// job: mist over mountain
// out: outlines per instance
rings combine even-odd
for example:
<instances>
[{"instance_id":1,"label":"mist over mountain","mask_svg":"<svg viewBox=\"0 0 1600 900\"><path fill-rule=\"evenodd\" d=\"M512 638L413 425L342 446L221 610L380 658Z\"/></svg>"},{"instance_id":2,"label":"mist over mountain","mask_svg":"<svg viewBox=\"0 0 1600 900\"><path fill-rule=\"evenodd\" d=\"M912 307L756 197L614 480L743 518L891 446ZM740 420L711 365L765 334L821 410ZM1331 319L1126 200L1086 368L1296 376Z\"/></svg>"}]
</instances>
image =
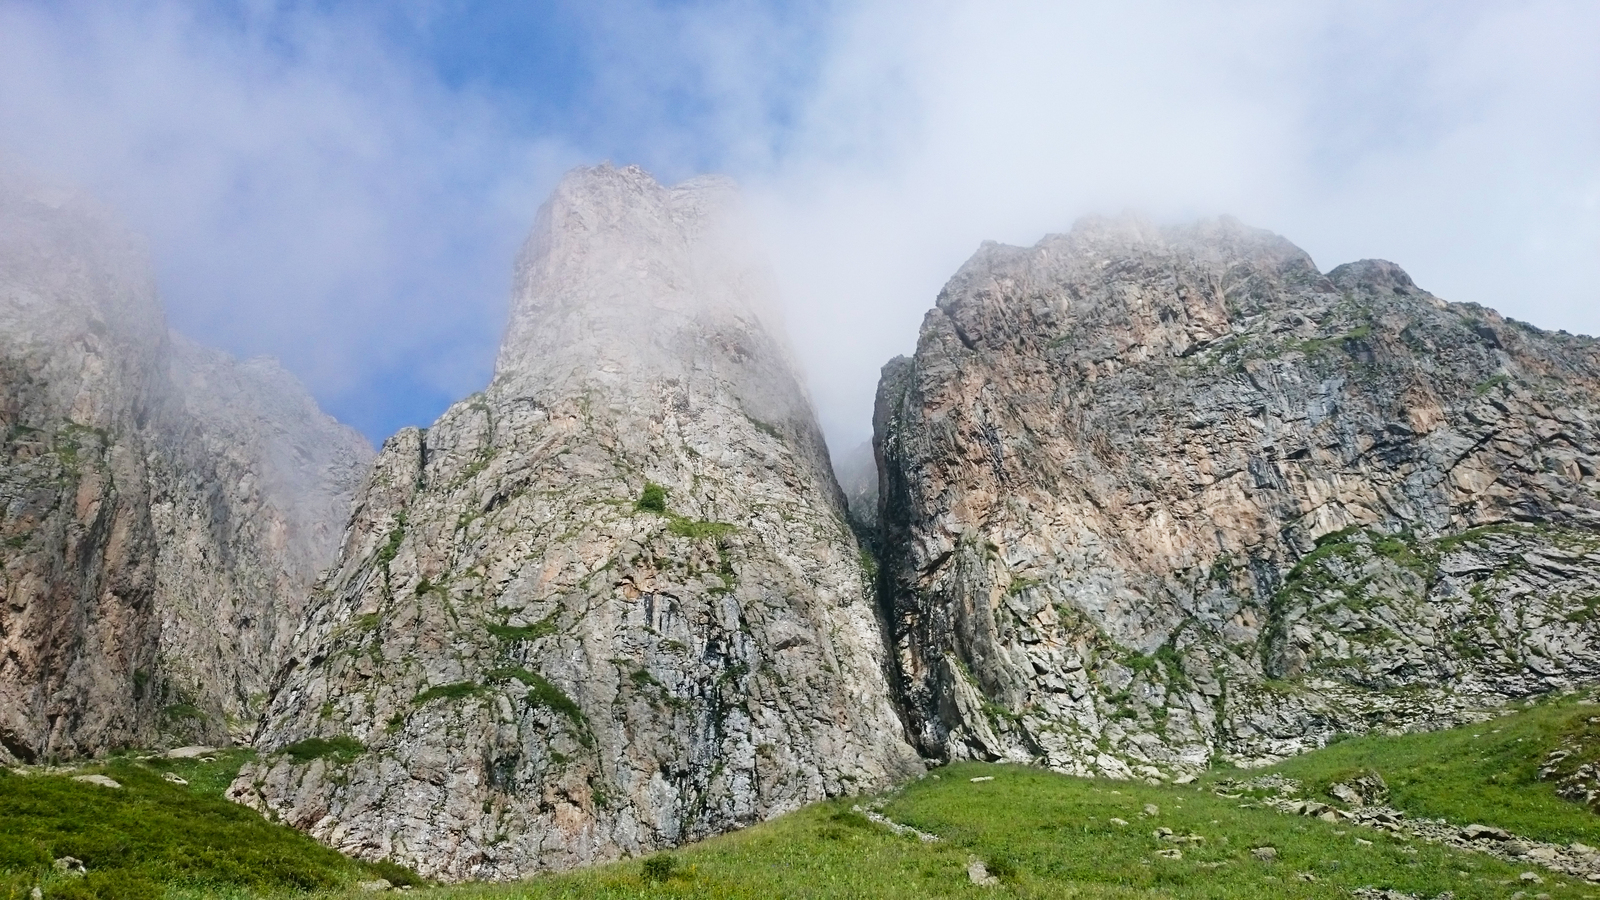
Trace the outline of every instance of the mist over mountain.
<instances>
[{"instance_id":1,"label":"mist over mountain","mask_svg":"<svg viewBox=\"0 0 1600 900\"><path fill-rule=\"evenodd\" d=\"M1165 226L1226 213L1290 237L1319 260L1393 258L1438 295L1488 306L1548 330L1600 333L1600 163L1600 9L1559 0L1455 5L1243 2L1214 8L1160 0L1121 5L960 0L914 5L873 0L822 4L659 0L312 4L13 0L0 7L0 158L95 192L145 235L169 320L181 333L240 358L273 355L332 413L380 444L404 425L423 426L492 377L508 314L513 257L539 206L570 167L605 160L639 164L668 183L724 172L744 185L752 238L770 261L791 342L825 433L841 454L869 439L876 373L886 358L909 353L929 299L984 239L1024 245L1085 215L1133 210Z\"/></svg>"},{"instance_id":2,"label":"mist over mountain","mask_svg":"<svg viewBox=\"0 0 1600 900\"><path fill-rule=\"evenodd\" d=\"M29 762L173 740L248 741L319 569L330 561L372 451L362 437L323 414L295 379L269 359L239 362L168 331L143 247L115 218L81 196L8 175L0 184L0 467L5 605L0 608L0 755Z\"/></svg>"},{"instance_id":3,"label":"mist over mountain","mask_svg":"<svg viewBox=\"0 0 1600 900\"><path fill-rule=\"evenodd\" d=\"M446 881L507 879L642 855L761 822L820 800L881 791L954 760L1008 761L1073 774L1185 783L1218 762L1261 765L1372 729L1435 729L1600 680L1600 343L1434 297L1393 263L1366 259L1324 271L1286 239L1227 218L1165 228L1136 217L1089 219L1026 248L987 242L949 281L925 316L914 353L882 367L872 443L830 459L749 214L731 180L698 177L669 188L635 166L573 169L551 194L515 262L508 324L493 378L425 429L403 428L379 452L325 414L276 362L234 359L169 332L139 241L86 199L13 179L0 192L0 374L4 374L0 745L10 766L196 742L252 748L227 796L352 856Z\"/></svg>"},{"instance_id":4,"label":"mist over mountain","mask_svg":"<svg viewBox=\"0 0 1600 900\"><path fill-rule=\"evenodd\" d=\"M881 788L923 770L894 709L874 595L812 412L771 312L770 284L740 234L736 195L727 181L699 179L666 189L640 169L603 166L569 173L544 207L518 261L511 320L494 380L423 432L408 428L386 444L360 499L339 562L317 586L291 662L256 737L264 759L243 770L230 795L358 857L395 860L445 880L508 878L650 852L756 822L825 798ZM355 742L361 752L342 764L275 753L310 740Z\"/></svg>"}]
</instances>

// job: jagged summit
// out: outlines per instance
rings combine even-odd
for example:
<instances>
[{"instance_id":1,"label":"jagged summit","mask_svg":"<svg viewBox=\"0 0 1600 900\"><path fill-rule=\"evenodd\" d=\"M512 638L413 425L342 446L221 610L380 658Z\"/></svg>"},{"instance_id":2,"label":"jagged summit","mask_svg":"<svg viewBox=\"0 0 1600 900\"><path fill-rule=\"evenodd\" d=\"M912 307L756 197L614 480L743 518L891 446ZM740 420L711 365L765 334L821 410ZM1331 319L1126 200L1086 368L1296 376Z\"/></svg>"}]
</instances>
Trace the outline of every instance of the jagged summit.
<instances>
[{"instance_id":1,"label":"jagged summit","mask_svg":"<svg viewBox=\"0 0 1600 900\"><path fill-rule=\"evenodd\" d=\"M386 444L358 506L340 562L319 587L289 675L270 708L258 740L264 759L235 782L233 795L360 857L398 859L441 879L504 878L652 851L763 819L818 799L882 786L921 769L889 698L880 621L817 425L777 330L758 313L772 298L759 259L728 232L731 189L719 179L663 189L640 170L597 167L569 175L546 206L519 261L511 321L494 380L483 393L456 404L426 431L406 430ZM275 752L310 737L355 742L363 749L344 765L302 762Z\"/></svg>"},{"instance_id":2,"label":"jagged summit","mask_svg":"<svg viewBox=\"0 0 1600 900\"><path fill-rule=\"evenodd\" d=\"M1335 730L1437 723L1510 698L1600 676L1600 623L1584 603L1600 586L1593 558L1600 508L1600 342L1543 332L1474 305L1448 304L1420 289L1394 264L1370 259L1320 273L1309 256L1280 237L1223 219L1175 229L1098 219L1024 249L986 246L950 281L924 322L915 355L886 366L874 422L881 468L880 516L905 695L925 751L955 757L1039 759L1065 771L1148 774L1198 769L1217 756L1254 761L1309 747Z\"/></svg>"}]
</instances>

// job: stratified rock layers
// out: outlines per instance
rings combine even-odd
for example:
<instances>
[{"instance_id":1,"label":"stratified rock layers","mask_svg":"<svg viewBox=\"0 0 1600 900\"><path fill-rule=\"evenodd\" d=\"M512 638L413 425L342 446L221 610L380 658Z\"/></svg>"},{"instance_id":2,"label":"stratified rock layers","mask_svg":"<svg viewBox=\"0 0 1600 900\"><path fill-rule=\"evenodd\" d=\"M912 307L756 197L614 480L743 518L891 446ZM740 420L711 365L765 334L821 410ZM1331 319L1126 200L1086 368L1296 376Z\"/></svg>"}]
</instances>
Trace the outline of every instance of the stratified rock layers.
<instances>
[{"instance_id":1,"label":"stratified rock layers","mask_svg":"<svg viewBox=\"0 0 1600 900\"><path fill-rule=\"evenodd\" d=\"M218 741L250 734L319 568L330 562L371 451L361 437L322 414L296 381L268 360L240 363L169 334L142 250L127 233L81 198L0 180L0 620L0 758L67 757L165 740Z\"/></svg>"},{"instance_id":2,"label":"stratified rock layers","mask_svg":"<svg viewBox=\"0 0 1600 900\"><path fill-rule=\"evenodd\" d=\"M271 704L259 742L265 758L242 774L231 794L355 856L396 859L440 879L505 878L649 851L751 823L831 795L879 788L920 768L889 698L882 635L860 557L808 403L770 320L765 282L739 237L730 188L712 179L665 189L638 170L603 167L570 174L546 206L519 262L511 322L491 387L451 408L431 429L402 431L384 447L354 517L340 564L320 585L289 676Z\"/></svg>"},{"instance_id":3,"label":"stratified rock layers","mask_svg":"<svg viewBox=\"0 0 1600 900\"><path fill-rule=\"evenodd\" d=\"M1600 675L1600 408L1600 346L1592 339L1543 332L1476 306L1447 304L1419 289L1393 264L1367 260L1320 274L1307 255L1280 238L1224 220L1176 230L1094 220L1026 249L987 244L948 284L924 322L915 356L886 366L876 416L884 577L901 680L917 741L934 756L1029 760L1065 771L1155 777L1202 768L1215 754L1249 762L1307 749L1340 731L1425 723Z\"/></svg>"}]
</instances>

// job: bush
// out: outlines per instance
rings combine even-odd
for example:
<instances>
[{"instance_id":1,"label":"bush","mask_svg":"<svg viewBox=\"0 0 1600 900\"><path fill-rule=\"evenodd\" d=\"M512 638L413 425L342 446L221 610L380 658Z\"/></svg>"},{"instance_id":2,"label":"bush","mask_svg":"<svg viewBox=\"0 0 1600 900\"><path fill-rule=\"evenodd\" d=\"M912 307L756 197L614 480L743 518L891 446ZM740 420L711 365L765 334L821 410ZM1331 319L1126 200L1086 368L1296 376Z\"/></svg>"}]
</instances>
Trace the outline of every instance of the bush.
<instances>
[{"instance_id":1,"label":"bush","mask_svg":"<svg viewBox=\"0 0 1600 900\"><path fill-rule=\"evenodd\" d=\"M639 499L636 504L636 510L664 514L667 510L666 497L666 489L660 485L653 482L647 482Z\"/></svg>"},{"instance_id":2,"label":"bush","mask_svg":"<svg viewBox=\"0 0 1600 900\"><path fill-rule=\"evenodd\" d=\"M311 738L283 747L282 752L301 764L317 759L330 757L345 763L366 751L365 745L348 736L337 736L329 739L319 738Z\"/></svg>"},{"instance_id":3,"label":"bush","mask_svg":"<svg viewBox=\"0 0 1600 900\"><path fill-rule=\"evenodd\" d=\"M660 853L647 858L643 864L643 874L648 881L664 882L670 879L677 869L677 859L670 854Z\"/></svg>"}]
</instances>

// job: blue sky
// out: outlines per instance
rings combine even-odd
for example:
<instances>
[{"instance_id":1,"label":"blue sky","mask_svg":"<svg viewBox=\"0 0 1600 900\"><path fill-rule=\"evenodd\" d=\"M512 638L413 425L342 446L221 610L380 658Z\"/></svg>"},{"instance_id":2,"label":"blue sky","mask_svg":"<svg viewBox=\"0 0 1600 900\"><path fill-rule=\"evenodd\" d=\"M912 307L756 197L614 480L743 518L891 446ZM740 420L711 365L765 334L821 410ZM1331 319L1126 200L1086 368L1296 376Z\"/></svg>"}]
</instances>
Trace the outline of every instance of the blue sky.
<instances>
[{"instance_id":1,"label":"blue sky","mask_svg":"<svg viewBox=\"0 0 1600 900\"><path fill-rule=\"evenodd\" d=\"M504 318L511 259L553 181L570 166L608 160L642 165L666 181L715 170L739 177L767 237L793 340L832 443L851 446L866 436L877 368L913 347L917 325L942 283L984 238L1028 244L1086 214L1136 211L1166 223L1227 212L1290 237L1327 268L1358 257L1389 257L1446 299L1477 301L1545 327L1600 332L1600 5L1584 2L976 2L561 2L221 3L0 1L0 159L89 189L147 237L171 320L178 329L239 355L272 354L303 379L327 409L378 442L404 424L422 424L488 380Z\"/></svg>"}]
</instances>

